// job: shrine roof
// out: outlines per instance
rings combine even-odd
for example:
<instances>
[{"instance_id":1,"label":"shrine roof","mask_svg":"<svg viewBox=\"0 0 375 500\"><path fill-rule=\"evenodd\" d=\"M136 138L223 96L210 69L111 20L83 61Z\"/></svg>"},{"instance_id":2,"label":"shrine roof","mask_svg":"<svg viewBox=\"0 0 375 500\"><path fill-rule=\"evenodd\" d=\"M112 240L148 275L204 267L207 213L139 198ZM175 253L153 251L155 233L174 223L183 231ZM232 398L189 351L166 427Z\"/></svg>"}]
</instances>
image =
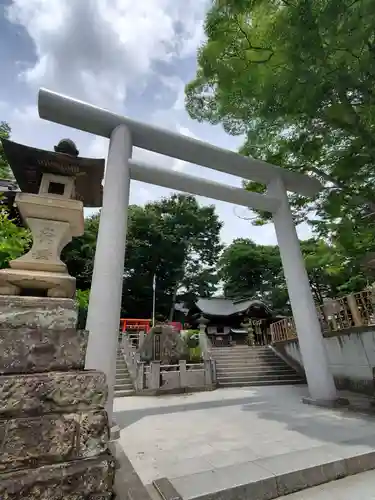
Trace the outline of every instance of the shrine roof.
<instances>
[{"instance_id":1,"label":"shrine roof","mask_svg":"<svg viewBox=\"0 0 375 500\"><path fill-rule=\"evenodd\" d=\"M271 310L265 303L260 300L254 299L246 299L236 300L218 297L211 298L200 298L196 303L196 307L204 314L211 316L229 316L245 312L251 308L255 308L263 310L270 314L272 314Z\"/></svg>"}]
</instances>

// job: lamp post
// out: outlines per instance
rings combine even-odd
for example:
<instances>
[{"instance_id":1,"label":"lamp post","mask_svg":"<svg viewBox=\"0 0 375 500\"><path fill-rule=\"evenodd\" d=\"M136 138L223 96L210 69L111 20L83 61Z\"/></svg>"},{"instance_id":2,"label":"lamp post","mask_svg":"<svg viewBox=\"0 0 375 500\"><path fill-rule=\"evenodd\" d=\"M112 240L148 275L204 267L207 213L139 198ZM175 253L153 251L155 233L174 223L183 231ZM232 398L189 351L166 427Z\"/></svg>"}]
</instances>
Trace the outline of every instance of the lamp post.
<instances>
[{"instance_id":1,"label":"lamp post","mask_svg":"<svg viewBox=\"0 0 375 500\"><path fill-rule=\"evenodd\" d=\"M155 320L156 302L156 274L154 274L153 277L153 297L152 316L152 327L156 326L155 325Z\"/></svg>"}]
</instances>

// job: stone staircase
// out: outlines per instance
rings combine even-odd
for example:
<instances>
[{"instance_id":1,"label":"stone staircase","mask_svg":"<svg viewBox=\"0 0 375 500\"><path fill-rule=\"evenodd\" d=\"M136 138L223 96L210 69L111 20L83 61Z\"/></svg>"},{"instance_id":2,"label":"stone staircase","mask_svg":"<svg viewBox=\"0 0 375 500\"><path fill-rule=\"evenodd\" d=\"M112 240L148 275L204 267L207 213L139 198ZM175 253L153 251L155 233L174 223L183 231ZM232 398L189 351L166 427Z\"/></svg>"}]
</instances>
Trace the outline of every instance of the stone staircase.
<instances>
[{"instance_id":1,"label":"stone staircase","mask_svg":"<svg viewBox=\"0 0 375 500\"><path fill-rule=\"evenodd\" d=\"M116 368L116 375L114 393L114 397L121 397L134 395L135 393L133 384L120 348L119 347L117 351Z\"/></svg>"},{"instance_id":2,"label":"stone staircase","mask_svg":"<svg viewBox=\"0 0 375 500\"><path fill-rule=\"evenodd\" d=\"M252 347L240 345L240 346L212 348L212 356L216 363L217 382L219 387L251 386L301 384L305 383L305 379L295 371L273 352L271 348L267 346L256 346Z\"/></svg>"}]
</instances>

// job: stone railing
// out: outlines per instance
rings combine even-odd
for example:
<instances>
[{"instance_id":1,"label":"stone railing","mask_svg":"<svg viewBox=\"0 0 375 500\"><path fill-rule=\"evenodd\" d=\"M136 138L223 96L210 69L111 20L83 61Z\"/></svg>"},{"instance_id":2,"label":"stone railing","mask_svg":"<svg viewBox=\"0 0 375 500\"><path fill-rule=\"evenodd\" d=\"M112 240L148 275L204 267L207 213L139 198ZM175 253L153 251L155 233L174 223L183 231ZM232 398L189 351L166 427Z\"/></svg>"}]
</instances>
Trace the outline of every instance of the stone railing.
<instances>
[{"instance_id":1,"label":"stone railing","mask_svg":"<svg viewBox=\"0 0 375 500\"><path fill-rule=\"evenodd\" d=\"M375 326L375 288L369 288L357 293L348 295L340 298L327 301L323 306L317 306L317 312L321 325L323 334L349 329L355 327ZM288 317L271 325L272 343L276 343L297 338L296 330L293 318Z\"/></svg>"},{"instance_id":2,"label":"stone railing","mask_svg":"<svg viewBox=\"0 0 375 500\"><path fill-rule=\"evenodd\" d=\"M216 384L217 380L216 373L216 363L212 356L211 350L212 348L212 343L210 339L206 333L204 332L200 332L199 337L199 344L202 354L203 360L208 361L210 361L212 370L212 384Z\"/></svg>"},{"instance_id":3,"label":"stone railing","mask_svg":"<svg viewBox=\"0 0 375 500\"><path fill-rule=\"evenodd\" d=\"M210 358L204 359L203 363L188 363L182 359L178 364L170 365L163 365L158 361L154 361L149 364L142 362L132 337L124 333L122 336L122 352L130 375L133 381L136 392L140 393L177 392L187 392L191 390L210 390L214 388L216 383L215 370L215 362Z\"/></svg>"},{"instance_id":4,"label":"stone railing","mask_svg":"<svg viewBox=\"0 0 375 500\"><path fill-rule=\"evenodd\" d=\"M142 380L144 385L137 387L137 390L149 392L167 392L169 391L182 392L193 390L209 390L214 387L213 378L212 360L206 360L202 363L188 363L184 360L180 360L178 364L170 365L163 365L158 361L151 362L149 365L141 364L138 370L143 372L143 376L139 375L137 379L140 383Z\"/></svg>"}]
</instances>

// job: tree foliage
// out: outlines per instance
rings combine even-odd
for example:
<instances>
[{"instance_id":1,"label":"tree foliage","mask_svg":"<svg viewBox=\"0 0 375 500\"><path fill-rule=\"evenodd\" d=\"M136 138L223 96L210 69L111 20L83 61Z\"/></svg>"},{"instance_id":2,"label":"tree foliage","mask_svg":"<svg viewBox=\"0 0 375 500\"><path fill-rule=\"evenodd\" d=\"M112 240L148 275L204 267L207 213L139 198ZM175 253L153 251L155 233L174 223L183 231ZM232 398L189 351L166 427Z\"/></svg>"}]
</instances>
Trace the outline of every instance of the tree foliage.
<instances>
[{"instance_id":1,"label":"tree foliage","mask_svg":"<svg viewBox=\"0 0 375 500\"><path fill-rule=\"evenodd\" d=\"M3 147L1 141L2 138L7 139L10 137L11 129L9 125L5 122L0 122L0 175L0 179L12 179L13 177L12 173L4 153Z\"/></svg>"},{"instance_id":2,"label":"tree foliage","mask_svg":"<svg viewBox=\"0 0 375 500\"><path fill-rule=\"evenodd\" d=\"M229 0L214 0L205 22L207 41L198 53L198 69L196 77L186 88L187 109L193 118L217 124L221 122L228 133L245 135L242 154L259 158L288 169L317 176L326 187L313 202L295 194L290 196L296 222L311 219L316 234L348 250L350 258L356 260L357 268L363 255L374 250L374 240L370 235L374 233L375 210L375 92L374 88L375 66L375 20L372 0ZM263 192L266 186L248 182L247 189ZM255 223L260 224L269 221L269 214L260 214Z\"/></svg>"},{"instance_id":3,"label":"tree foliage","mask_svg":"<svg viewBox=\"0 0 375 500\"><path fill-rule=\"evenodd\" d=\"M281 314L290 314L289 300L280 257L278 247L270 245L259 245L248 239L237 239L224 250L219 262L219 275L223 283L225 295L232 298L249 297L258 298L265 301L277 312ZM350 292L353 287L352 276L346 265L345 258L339 254L337 250L323 241L312 238L301 242L301 247L305 260L308 275L315 302L321 305L326 298L333 298L341 294ZM361 287L365 285L364 275L356 275L357 281L356 285Z\"/></svg>"},{"instance_id":4,"label":"tree foliage","mask_svg":"<svg viewBox=\"0 0 375 500\"><path fill-rule=\"evenodd\" d=\"M208 296L214 292L218 280L215 271L215 264L222 247L220 243L220 234L221 224L213 206L200 206L194 197L183 195L175 195L141 206L134 205L129 207L128 229L123 289L123 316L134 317L151 317L152 309L152 282L155 273L157 283L156 292L157 312L167 318L177 300L194 301L197 296ZM96 241L99 224L99 215L95 215L85 221L85 232L83 236L72 241L64 253L64 259L67 263L70 273L77 278L77 287L83 290L90 288Z\"/></svg>"},{"instance_id":5,"label":"tree foliage","mask_svg":"<svg viewBox=\"0 0 375 500\"><path fill-rule=\"evenodd\" d=\"M30 245L32 238L29 230L18 226L9 218L7 210L0 207L0 269L7 268L10 261L23 255Z\"/></svg>"}]
</instances>

